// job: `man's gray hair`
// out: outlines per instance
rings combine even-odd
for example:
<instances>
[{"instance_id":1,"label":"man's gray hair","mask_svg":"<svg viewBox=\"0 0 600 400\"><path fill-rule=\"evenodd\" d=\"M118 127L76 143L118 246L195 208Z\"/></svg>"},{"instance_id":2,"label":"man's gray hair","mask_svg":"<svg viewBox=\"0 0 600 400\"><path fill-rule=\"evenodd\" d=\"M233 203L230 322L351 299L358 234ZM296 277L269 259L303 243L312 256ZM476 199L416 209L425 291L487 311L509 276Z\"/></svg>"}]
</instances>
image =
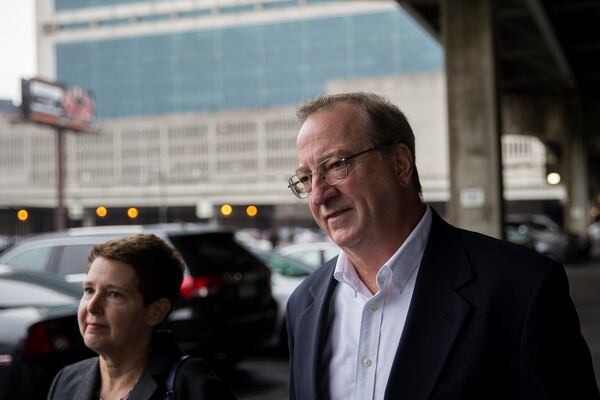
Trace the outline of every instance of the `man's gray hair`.
<instances>
[{"instance_id":1,"label":"man's gray hair","mask_svg":"<svg viewBox=\"0 0 600 400\"><path fill-rule=\"evenodd\" d=\"M340 103L345 103L355 105L361 108L367 114L371 129L366 133L368 142L372 145L390 146L397 143L405 144L410 150L413 160L413 181L419 194L423 192L418 175L416 164L415 149L415 139L414 134L406 117L399 108L383 97L372 93L356 92L321 96L299 105L296 114L300 123L304 123L309 116L321 110L328 110Z\"/></svg>"}]
</instances>

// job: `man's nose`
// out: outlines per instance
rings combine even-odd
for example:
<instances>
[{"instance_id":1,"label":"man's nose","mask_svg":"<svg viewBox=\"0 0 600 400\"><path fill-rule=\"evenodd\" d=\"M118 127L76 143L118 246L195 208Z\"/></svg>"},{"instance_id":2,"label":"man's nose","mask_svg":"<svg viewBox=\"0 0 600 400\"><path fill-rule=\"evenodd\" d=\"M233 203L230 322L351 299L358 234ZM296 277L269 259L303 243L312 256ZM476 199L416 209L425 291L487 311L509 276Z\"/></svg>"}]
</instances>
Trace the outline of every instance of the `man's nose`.
<instances>
[{"instance_id":1,"label":"man's nose","mask_svg":"<svg viewBox=\"0 0 600 400\"><path fill-rule=\"evenodd\" d=\"M326 183L324 178L319 175L315 174L313 177L311 184L311 194L309 199L313 204L317 205L321 205L325 203L331 197L335 196L337 189L333 186Z\"/></svg>"}]
</instances>

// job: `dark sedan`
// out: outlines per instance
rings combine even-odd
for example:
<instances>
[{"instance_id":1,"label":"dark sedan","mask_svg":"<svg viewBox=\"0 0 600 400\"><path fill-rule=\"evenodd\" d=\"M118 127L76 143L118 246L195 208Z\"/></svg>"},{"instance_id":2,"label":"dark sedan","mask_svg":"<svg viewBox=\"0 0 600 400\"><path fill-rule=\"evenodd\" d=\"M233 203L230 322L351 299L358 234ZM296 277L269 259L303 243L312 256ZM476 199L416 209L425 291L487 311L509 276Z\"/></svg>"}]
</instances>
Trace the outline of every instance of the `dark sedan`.
<instances>
[{"instance_id":1,"label":"dark sedan","mask_svg":"<svg viewBox=\"0 0 600 400\"><path fill-rule=\"evenodd\" d=\"M0 276L0 399L44 399L52 379L59 369L68 364L93 355L91 351L85 347L79 333L76 316L80 290L54 277L26 271L12 271L3 267Z\"/></svg>"},{"instance_id":2,"label":"dark sedan","mask_svg":"<svg viewBox=\"0 0 600 400\"><path fill-rule=\"evenodd\" d=\"M581 239L578 235L565 232L557 223L547 216L541 215L512 214L506 216L505 225L505 232L508 240L531 248L539 253L547 256L562 263L569 262L588 254L589 243Z\"/></svg>"}]
</instances>

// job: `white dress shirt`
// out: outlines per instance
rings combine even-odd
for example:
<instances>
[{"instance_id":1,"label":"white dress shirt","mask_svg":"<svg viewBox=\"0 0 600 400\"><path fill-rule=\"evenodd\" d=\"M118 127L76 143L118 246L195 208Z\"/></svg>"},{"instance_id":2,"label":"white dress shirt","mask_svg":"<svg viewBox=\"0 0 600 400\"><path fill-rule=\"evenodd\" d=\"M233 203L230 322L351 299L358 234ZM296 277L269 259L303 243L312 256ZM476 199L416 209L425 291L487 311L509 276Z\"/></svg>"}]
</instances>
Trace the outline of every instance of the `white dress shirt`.
<instances>
[{"instance_id":1,"label":"white dress shirt","mask_svg":"<svg viewBox=\"0 0 600 400\"><path fill-rule=\"evenodd\" d=\"M334 278L341 283L336 286L332 300L331 308L330 329L325 349L324 359L327 367L327 375L324 390L328 388L331 400L360 400L383 399L395 355L401 338L412 297L419 268L431 227L431 210L427 207L425 214L406 240L395 253L380 269L376 277L378 286L377 292L373 295L359 277L354 267L342 250L340 254L334 272Z\"/></svg>"}]
</instances>

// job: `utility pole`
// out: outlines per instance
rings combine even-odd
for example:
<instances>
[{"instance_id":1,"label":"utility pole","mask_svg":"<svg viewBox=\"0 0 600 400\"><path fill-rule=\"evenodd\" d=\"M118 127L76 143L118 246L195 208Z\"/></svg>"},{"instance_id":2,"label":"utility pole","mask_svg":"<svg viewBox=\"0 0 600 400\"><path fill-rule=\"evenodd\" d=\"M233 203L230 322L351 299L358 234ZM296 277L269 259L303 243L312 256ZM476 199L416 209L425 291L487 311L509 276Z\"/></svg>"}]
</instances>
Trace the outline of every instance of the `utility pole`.
<instances>
[{"instance_id":1,"label":"utility pole","mask_svg":"<svg viewBox=\"0 0 600 400\"><path fill-rule=\"evenodd\" d=\"M64 230L66 227L66 212L64 202L65 171L64 132L66 131L62 128L57 128L56 131L56 181L57 203L54 218L55 222L54 226L56 231Z\"/></svg>"}]
</instances>

